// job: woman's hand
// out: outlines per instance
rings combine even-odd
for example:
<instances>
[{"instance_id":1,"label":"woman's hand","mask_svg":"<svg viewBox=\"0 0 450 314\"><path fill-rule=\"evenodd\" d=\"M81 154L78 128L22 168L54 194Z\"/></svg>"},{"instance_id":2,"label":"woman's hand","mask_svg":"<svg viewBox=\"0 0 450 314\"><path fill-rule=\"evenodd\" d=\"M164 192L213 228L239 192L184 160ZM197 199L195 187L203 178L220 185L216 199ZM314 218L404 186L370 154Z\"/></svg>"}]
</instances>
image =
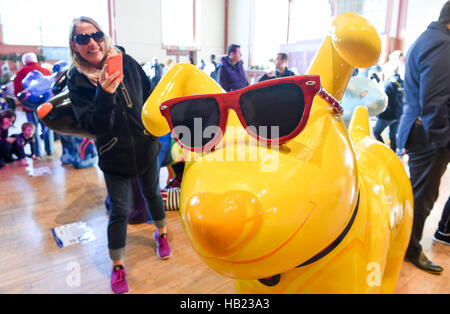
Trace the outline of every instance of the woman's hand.
<instances>
[{"instance_id":1,"label":"woman's hand","mask_svg":"<svg viewBox=\"0 0 450 314\"><path fill-rule=\"evenodd\" d=\"M99 80L99 83L102 89L108 93L111 94L115 93L119 85L121 80L120 74L119 70L111 75L108 75L107 71L107 67L106 63L101 72Z\"/></svg>"}]
</instances>

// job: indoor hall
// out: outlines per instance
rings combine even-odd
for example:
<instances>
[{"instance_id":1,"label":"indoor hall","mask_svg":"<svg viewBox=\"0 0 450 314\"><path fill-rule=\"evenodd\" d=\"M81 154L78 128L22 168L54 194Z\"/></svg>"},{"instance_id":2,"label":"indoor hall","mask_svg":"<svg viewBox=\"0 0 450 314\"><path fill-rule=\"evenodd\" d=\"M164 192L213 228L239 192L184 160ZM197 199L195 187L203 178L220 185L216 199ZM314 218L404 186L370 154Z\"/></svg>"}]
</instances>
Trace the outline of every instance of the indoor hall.
<instances>
[{"instance_id":1,"label":"indoor hall","mask_svg":"<svg viewBox=\"0 0 450 314\"><path fill-rule=\"evenodd\" d=\"M21 133L21 125L27 121L26 107L37 109L18 96L7 97L7 85L24 65L22 55L33 52L39 64L53 73L36 79L41 84L57 79L60 70L55 65L71 66L69 31L71 19L81 16L94 17L113 44L125 48L125 53L135 59L154 87L151 100L155 102L174 70L191 71L205 80L208 89L191 93L196 94L228 91L218 78L213 80L214 65L211 54L219 65L230 53L228 47L237 44L247 89L257 86L265 74L270 78L283 77L280 65L296 76L308 73L336 17L351 12L361 15L372 25L379 37L380 47L378 59L369 67L358 67L359 73L342 79L352 88L360 88L354 79L363 77L381 96L368 105L370 138L375 141L374 129L388 103L384 88L395 52L401 51L405 57L416 40L432 21L437 21L445 1L391 0L323 0L312 6L301 0L133 0L126 2L114 0L67 2L67 10L49 14L48 7L57 7L53 1L0 1L0 63L9 65L10 80L2 83L4 109L8 108L8 98L14 101L16 118L8 135ZM202 170L196 160L188 160L183 177L186 181L172 189L166 186L180 171L174 164L182 154L178 139L169 136L171 162L159 170L160 188L166 210L167 238L171 251L170 258L162 259L156 253L159 243L154 237L156 226L146 221L128 224L124 255L127 283L131 294L232 294L246 291L241 287L236 291L234 280L218 272L227 273L220 262L231 251L253 254L255 260L274 255L290 241L276 235L281 229L292 230L288 220L263 221L304 192L299 187L285 182L257 182L261 175L250 172L236 175L236 183L230 177L234 173L227 162L244 171L243 160L220 160L215 167L207 166ZM45 143L47 133L39 123L36 129L41 159L25 158L27 166L22 165L16 155L0 169L0 222L2 239L0 261L4 271L0 284L1 294L108 294L113 293L111 285L112 261L109 254L107 229L110 217L107 206L107 190L103 171L97 163L100 152L88 138L81 145L82 161L87 161L86 152L92 150L92 165L63 162L65 152L59 124L54 131L53 152L49 155ZM433 239L450 193L450 174L448 167L441 179L437 198L424 225L421 247L426 256L445 270L439 275L428 273L407 261L403 262L392 294L446 294L450 292L450 246ZM212 228L202 224L202 209L191 209L187 201L194 193L216 193L230 186L229 191L261 183L268 195L280 196L270 208L248 207L245 213L215 221ZM409 177L408 156L405 151L385 152L392 146L391 129L387 127L379 134L386 144L382 154L398 159L396 171ZM315 227L317 239L328 233L346 244L346 234L352 235L357 225L347 219L339 225L337 233ZM362 256L357 240L342 251L335 239L335 247L314 263L333 267L333 263L324 263L332 256L354 250L355 261ZM384 223L391 225L379 230L397 230L397 222L407 216L387 194L386 206L394 209ZM367 278L368 292L378 292L378 267L384 268L386 259L379 266L369 263L362 268ZM345 115L354 112L350 90L343 88L339 102L344 112L341 125L349 125ZM302 142L299 156L311 159L314 165L323 163L309 148L316 137L311 135L311 141ZM375 247L390 237L377 237L378 220L370 220L362 240L374 234ZM386 181L382 189L408 191L408 187L395 185L396 179L380 171L375 174ZM331 198L333 188L341 189L336 183L326 188L328 177L324 177L323 185L311 177L315 188L321 189L323 199ZM267 224L273 228L273 239L257 238L258 228ZM317 120L331 127L336 122L319 119L315 96L309 124ZM360 204L357 220L362 219L365 196L351 203L350 213ZM283 155L295 150L292 141L281 145L279 151ZM296 287L315 287L312 282L290 286L286 293L294 293ZM58 242L52 229L68 236L67 243ZM19 14L30 23L25 28L17 19L19 8L27 8ZM315 69L323 72L329 59L325 58ZM312 290L318 293L340 293L339 284L337 290ZM246 193L241 193L229 202L242 202ZM230 110L229 124L241 117ZM293 165L280 156L281 168ZM298 135L315 133L306 126ZM405 64L395 69L404 78ZM370 195L378 195L380 187L375 184ZM218 258L204 258L206 253L218 253ZM320 73L323 85L329 88L325 74ZM141 195L132 189L135 205ZM219 247L223 242L231 247L222 252ZM321 253L330 243L311 251ZM363 88L359 99L372 92ZM277 248L270 252L264 249L265 244ZM355 142L348 147L351 151L359 149ZM247 141L254 141L250 134L243 132ZM240 219L247 219L245 227L239 226ZM213 234L213 229L222 229L223 233ZM237 256L233 265L243 264ZM342 284L344 294L352 291ZM339 117L334 106L331 114ZM91 35L89 45L97 40ZM218 205L220 199L208 200ZM354 158L357 164L360 157L357 153ZM224 147L218 144L215 153ZM242 124L235 132L241 134ZM298 258L300 264L308 259ZM25 153L32 153L26 145ZM313 262L308 269L316 269ZM281 173L267 178L275 179Z\"/></svg>"}]
</instances>

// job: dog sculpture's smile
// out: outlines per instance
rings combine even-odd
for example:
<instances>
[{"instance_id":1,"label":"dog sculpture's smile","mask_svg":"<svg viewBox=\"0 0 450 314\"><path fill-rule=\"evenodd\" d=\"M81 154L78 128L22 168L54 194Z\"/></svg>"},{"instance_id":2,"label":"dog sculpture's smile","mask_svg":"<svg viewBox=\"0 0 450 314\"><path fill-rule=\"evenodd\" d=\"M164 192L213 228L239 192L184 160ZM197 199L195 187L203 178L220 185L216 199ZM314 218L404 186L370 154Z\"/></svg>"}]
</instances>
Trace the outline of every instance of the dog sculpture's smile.
<instances>
[{"instance_id":1,"label":"dog sculpture's smile","mask_svg":"<svg viewBox=\"0 0 450 314\"><path fill-rule=\"evenodd\" d=\"M369 138L368 114L363 108L357 108L348 131L340 115L321 97L315 96L308 122L298 136L279 146L262 145L246 133L234 112L230 111L227 126L227 134L216 148L202 155L188 154L180 195L180 213L185 231L195 250L207 265L219 273L236 279L236 291L247 293L268 293L393 292L409 238L412 220L412 195L410 183L401 163L394 153L385 146ZM363 17L347 12L334 20L331 34L325 39L308 73L320 75L322 87L337 99L341 99L355 66L367 68L377 61L381 50L380 40L375 30ZM173 67L163 78L147 101L142 114L144 125L153 135L162 136L170 131L166 119L161 115L160 106L166 100L187 95L223 93L222 89L202 71L190 64L180 64Z\"/></svg>"}]
</instances>

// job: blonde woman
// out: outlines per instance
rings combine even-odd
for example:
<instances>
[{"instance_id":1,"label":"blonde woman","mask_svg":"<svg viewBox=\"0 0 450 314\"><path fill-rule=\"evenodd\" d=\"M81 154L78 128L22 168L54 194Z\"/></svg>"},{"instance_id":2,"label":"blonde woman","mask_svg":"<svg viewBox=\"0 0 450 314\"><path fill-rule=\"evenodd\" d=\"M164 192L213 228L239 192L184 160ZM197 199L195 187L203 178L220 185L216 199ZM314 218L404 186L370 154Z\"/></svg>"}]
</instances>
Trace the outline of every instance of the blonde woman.
<instances>
[{"instance_id":1,"label":"blonde woman","mask_svg":"<svg viewBox=\"0 0 450 314\"><path fill-rule=\"evenodd\" d=\"M89 17L81 17L73 20L70 30L69 42L74 67L69 73L68 88L71 101L77 120L87 131L96 136L96 144L99 155L99 165L104 174L107 189L111 202L109 221L107 233L109 252L113 265L111 280L111 286L114 293L125 293L129 292L124 263L128 213L131 200L130 178L138 178L152 218L157 229L154 234L157 246L157 255L164 260L172 254L167 240L167 229L164 204L159 191L159 170L157 158L161 145L157 139L146 131L141 120L141 108L151 92L151 83L138 63L130 55L123 54L123 78L119 71L109 75L105 68L106 58L119 53L111 44L109 37L104 33L98 23Z\"/></svg>"}]
</instances>

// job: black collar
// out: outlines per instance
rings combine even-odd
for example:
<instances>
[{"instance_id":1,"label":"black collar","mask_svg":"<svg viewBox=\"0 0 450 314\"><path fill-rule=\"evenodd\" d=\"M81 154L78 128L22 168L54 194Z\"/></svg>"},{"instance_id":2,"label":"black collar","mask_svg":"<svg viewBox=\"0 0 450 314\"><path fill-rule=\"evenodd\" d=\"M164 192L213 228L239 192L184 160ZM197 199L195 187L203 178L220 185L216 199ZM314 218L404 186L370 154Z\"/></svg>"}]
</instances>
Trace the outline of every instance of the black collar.
<instances>
[{"instance_id":1,"label":"black collar","mask_svg":"<svg viewBox=\"0 0 450 314\"><path fill-rule=\"evenodd\" d=\"M338 246L343 240L350 230L356 218L359 207L360 196L358 192L358 197L356 205L353 214L346 227L340 235L328 246L323 250L305 262L295 267L296 268L302 267L308 265L317 261L322 258L328 254ZM279 283L281 275L280 274L267 278L261 279L257 279L265 285L269 286L273 286Z\"/></svg>"},{"instance_id":2,"label":"black collar","mask_svg":"<svg viewBox=\"0 0 450 314\"><path fill-rule=\"evenodd\" d=\"M348 233L352 226L355 220L358 211L359 205L360 196L358 193L358 198L353 214L346 227L340 235L326 248L305 262L297 266L296 268L308 265L322 258L328 254L338 246L343 240Z\"/></svg>"}]
</instances>

